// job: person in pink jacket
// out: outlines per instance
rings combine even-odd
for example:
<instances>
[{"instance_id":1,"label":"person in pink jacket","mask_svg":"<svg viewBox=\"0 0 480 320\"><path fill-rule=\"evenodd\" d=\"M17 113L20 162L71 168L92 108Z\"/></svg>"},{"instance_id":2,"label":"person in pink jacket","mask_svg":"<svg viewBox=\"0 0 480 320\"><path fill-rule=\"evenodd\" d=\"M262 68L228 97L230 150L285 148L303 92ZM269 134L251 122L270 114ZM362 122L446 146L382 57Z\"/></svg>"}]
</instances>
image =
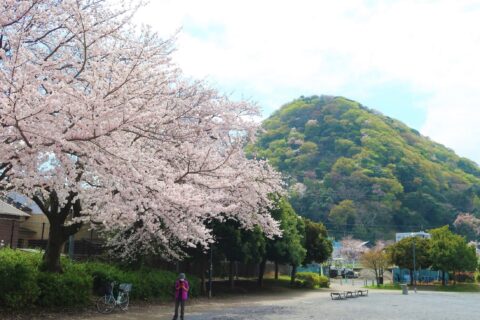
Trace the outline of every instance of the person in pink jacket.
<instances>
[{"instance_id":1,"label":"person in pink jacket","mask_svg":"<svg viewBox=\"0 0 480 320\"><path fill-rule=\"evenodd\" d=\"M184 273L180 273L178 278L175 283L175 313L172 320L177 320L178 316L178 312L179 306L181 307L180 318L182 320L184 320L184 315L185 301L188 299L189 285Z\"/></svg>"}]
</instances>

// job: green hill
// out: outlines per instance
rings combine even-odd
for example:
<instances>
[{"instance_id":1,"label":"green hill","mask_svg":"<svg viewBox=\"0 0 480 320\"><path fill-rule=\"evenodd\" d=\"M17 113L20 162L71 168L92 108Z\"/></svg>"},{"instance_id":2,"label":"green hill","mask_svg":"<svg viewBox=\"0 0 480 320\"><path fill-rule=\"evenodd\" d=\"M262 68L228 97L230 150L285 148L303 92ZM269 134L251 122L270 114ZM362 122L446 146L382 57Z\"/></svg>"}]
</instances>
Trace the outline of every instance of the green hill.
<instances>
[{"instance_id":1,"label":"green hill","mask_svg":"<svg viewBox=\"0 0 480 320\"><path fill-rule=\"evenodd\" d=\"M247 152L256 157L267 158L278 169L286 175L290 186L292 205L299 214L325 223L330 233L338 237L350 234L355 237L372 240L380 238L391 239L394 232L416 231L452 223L459 212L480 212L480 169L476 163L458 156L451 150L425 137L398 121L343 97L314 96L309 98L302 97L284 106L263 122L263 130L255 145L247 146Z\"/></svg>"}]
</instances>

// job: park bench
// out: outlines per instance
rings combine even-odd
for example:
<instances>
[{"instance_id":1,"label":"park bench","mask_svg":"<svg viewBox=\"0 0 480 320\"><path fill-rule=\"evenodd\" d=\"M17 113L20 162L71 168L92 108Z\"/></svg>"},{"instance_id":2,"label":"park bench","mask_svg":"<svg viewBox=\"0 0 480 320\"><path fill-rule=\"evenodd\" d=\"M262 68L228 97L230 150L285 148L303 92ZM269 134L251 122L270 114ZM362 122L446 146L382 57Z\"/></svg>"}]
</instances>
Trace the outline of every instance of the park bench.
<instances>
[{"instance_id":1,"label":"park bench","mask_svg":"<svg viewBox=\"0 0 480 320\"><path fill-rule=\"evenodd\" d=\"M341 300L346 298L345 292L331 292L330 295L332 300Z\"/></svg>"},{"instance_id":2,"label":"park bench","mask_svg":"<svg viewBox=\"0 0 480 320\"><path fill-rule=\"evenodd\" d=\"M353 298L357 297L357 291L346 291L345 293L345 297L348 298Z\"/></svg>"},{"instance_id":3,"label":"park bench","mask_svg":"<svg viewBox=\"0 0 480 320\"><path fill-rule=\"evenodd\" d=\"M368 296L368 290L357 290L357 296Z\"/></svg>"}]
</instances>

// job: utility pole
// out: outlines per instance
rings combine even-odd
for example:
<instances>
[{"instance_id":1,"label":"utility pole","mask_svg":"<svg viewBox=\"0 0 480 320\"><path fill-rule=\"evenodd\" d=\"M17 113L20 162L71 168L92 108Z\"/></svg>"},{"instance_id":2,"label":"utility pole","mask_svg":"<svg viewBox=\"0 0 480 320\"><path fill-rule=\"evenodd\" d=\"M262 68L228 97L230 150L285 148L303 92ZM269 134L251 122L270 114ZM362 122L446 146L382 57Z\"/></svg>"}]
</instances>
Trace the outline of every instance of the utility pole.
<instances>
[{"instance_id":1,"label":"utility pole","mask_svg":"<svg viewBox=\"0 0 480 320\"><path fill-rule=\"evenodd\" d=\"M209 275L209 288L208 297L211 298L212 298L212 282L213 264L213 244L211 244L210 249L210 258Z\"/></svg>"},{"instance_id":2,"label":"utility pole","mask_svg":"<svg viewBox=\"0 0 480 320\"><path fill-rule=\"evenodd\" d=\"M415 242L415 237L413 237L413 274L414 290L415 294L416 292L416 264L415 247L416 243Z\"/></svg>"}]
</instances>

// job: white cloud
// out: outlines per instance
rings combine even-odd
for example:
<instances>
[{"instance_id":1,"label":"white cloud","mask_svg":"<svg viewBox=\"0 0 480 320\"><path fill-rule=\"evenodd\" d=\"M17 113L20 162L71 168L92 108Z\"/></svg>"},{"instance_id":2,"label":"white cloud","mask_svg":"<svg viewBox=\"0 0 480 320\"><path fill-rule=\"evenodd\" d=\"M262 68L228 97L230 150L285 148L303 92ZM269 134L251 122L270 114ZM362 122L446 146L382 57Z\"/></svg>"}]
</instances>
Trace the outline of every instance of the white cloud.
<instances>
[{"instance_id":1,"label":"white cloud","mask_svg":"<svg viewBox=\"0 0 480 320\"><path fill-rule=\"evenodd\" d=\"M275 108L301 94L332 94L347 95L344 91L367 92L380 84L393 81L405 84L432 98L425 101L426 121L421 131L435 140L452 148L462 155L470 157L480 163L480 127L476 123L480 115L480 3L476 1L362 1L358 0L350 1L252 1L189 0L161 1L152 0L151 4L140 12L139 19L152 25L164 35L170 35L183 25L185 29L179 36L176 60L186 73L194 77L209 79L220 87L236 91L257 100L266 107Z\"/></svg>"}]
</instances>

